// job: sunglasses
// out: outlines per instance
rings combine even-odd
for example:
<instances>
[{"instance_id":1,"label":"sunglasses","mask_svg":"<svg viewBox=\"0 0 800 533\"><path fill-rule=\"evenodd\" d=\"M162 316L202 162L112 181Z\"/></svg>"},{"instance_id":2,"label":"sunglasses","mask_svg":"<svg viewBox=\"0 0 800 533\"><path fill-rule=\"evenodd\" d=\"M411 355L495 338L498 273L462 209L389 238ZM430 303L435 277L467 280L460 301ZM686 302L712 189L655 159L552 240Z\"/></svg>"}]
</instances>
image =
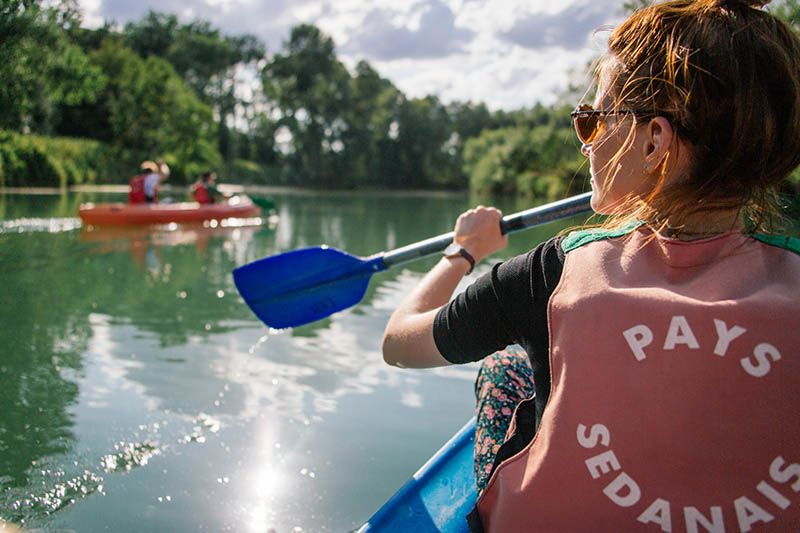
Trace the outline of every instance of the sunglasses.
<instances>
[{"instance_id":1,"label":"sunglasses","mask_svg":"<svg viewBox=\"0 0 800 533\"><path fill-rule=\"evenodd\" d=\"M607 115L632 114L636 115L642 113L634 110L599 110L593 109L589 104L580 104L570 115L573 120L577 135L580 141L585 144L591 144L596 136L598 131L599 123L600 118Z\"/></svg>"}]
</instances>

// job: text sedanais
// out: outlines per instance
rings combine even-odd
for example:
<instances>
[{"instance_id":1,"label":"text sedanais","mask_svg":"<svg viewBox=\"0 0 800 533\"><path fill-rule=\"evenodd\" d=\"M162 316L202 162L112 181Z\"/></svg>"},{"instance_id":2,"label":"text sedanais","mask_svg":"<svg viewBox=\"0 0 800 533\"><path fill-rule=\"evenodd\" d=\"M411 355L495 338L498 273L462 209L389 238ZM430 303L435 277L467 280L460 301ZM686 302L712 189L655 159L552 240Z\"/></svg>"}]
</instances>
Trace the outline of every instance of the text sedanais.
<instances>
[{"instance_id":1,"label":"text sedanais","mask_svg":"<svg viewBox=\"0 0 800 533\"><path fill-rule=\"evenodd\" d=\"M796 493L800 492L800 464L788 464L783 457L779 456L764 468L764 478L752 488L752 494L736 498L728 508L733 507L739 532L750 532L754 525L774 520L773 513L787 510L792 503L784 494L789 488ZM602 492L615 504L621 507L628 508L641 504L646 506L636 519L641 523L658 525L662 531L673 532L673 508L668 500L658 497L650 501L642 501L642 491L636 481L623 471L620 462L612 449L608 449L584 461L592 479L599 479L607 475L610 480ZM693 506L685 506L680 511L687 532L694 533L700 531L725 532L726 517L722 506L713 506L708 509L699 509ZM608 448L611 443L611 433L604 424L594 424L590 428L580 423L577 427L577 441L583 448L590 449L600 445ZM784 492L775 487L779 484ZM611 477L615 471L617 476Z\"/></svg>"}]
</instances>

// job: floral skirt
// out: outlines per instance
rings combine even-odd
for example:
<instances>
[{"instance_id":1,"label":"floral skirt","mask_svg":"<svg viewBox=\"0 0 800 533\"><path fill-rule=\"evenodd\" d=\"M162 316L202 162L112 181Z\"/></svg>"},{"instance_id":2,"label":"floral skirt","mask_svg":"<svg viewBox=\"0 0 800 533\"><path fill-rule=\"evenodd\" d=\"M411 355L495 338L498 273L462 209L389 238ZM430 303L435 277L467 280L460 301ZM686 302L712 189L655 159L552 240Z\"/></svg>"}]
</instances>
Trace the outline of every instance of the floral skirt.
<instances>
[{"instance_id":1,"label":"floral skirt","mask_svg":"<svg viewBox=\"0 0 800 533\"><path fill-rule=\"evenodd\" d=\"M475 385L477 422L474 455L476 485L479 493L483 491L488 481L496 454L504 441L515 408L520 401L532 397L535 393L533 373L526 353L520 349L510 349L495 353L483 360Z\"/></svg>"}]
</instances>

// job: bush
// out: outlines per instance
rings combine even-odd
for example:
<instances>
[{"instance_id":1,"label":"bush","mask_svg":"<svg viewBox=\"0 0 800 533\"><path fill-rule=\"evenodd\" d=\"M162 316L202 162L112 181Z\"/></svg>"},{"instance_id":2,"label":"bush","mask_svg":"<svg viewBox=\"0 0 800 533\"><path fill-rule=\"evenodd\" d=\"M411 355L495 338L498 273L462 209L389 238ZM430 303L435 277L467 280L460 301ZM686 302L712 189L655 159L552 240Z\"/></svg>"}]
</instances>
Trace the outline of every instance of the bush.
<instances>
[{"instance_id":1,"label":"bush","mask_svg":"<svg viewBox=\"0 0 800 533\"><path fill-rule=\"evenodd\" d=\"M127 182L130 169L135 168L136 163L131 163L132 157L95 140L71 138L52 138L35 135L26 135L0 130L0 186L13 187L31 186L64 188L75 184L97 183Z\"/></svg>"},{"instance_id":2,"label":"bush","mask_svg":"<svg viewBox=\"0 0 800 533\"><path fill-rule=\"evenodd\" d=\"M62 188L82 184L127 184L131 176L139 171L140 163L146 159L153 159L161 154L151 154L115 147L96 140L62 137L48 137L36 135L25 135L0 129L0 187L53 187ZM236 160L225 169L215 148L203 149L203 143L196 143L194 153L162 154L171 169L170 183L176 185L193 182L199 175L208 170L216 170L224 182L268 185L281 183L281 168L276 166L266 166L243 160Z\"/></svg>"}]
</instances>

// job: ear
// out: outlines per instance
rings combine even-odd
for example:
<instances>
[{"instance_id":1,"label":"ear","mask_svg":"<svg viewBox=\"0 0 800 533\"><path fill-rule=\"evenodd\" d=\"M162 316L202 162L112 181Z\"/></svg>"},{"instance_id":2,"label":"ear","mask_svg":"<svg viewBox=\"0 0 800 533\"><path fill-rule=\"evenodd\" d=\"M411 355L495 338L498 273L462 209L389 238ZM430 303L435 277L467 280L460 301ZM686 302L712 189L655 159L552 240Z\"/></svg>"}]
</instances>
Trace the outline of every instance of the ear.
<instances>
[{"instance_id":1,"label":"ear","mask_svg":"<svg viewBox=\"0 0 800 533\"><path fill-rule=\"evenodd\" d=\"M642 145L642 155L644 160L645 172L651 173L658 169L666 159L670 147L675 139L675 133L668 119L660 116L650 120L646 127L644 143Z\"/></svg>"}]
</instances>

